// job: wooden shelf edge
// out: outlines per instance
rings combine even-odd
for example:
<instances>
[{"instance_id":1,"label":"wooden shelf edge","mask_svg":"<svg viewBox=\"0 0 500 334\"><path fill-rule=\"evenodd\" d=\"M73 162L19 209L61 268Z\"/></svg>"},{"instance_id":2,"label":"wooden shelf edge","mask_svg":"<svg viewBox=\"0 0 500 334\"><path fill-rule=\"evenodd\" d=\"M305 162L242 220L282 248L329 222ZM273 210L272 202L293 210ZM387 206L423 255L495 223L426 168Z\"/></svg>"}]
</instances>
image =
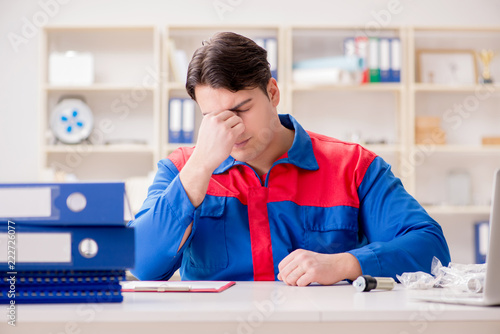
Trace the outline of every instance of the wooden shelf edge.
<instances>
[{"instance_id":1,"label":"wooden shelf edge","mask_svg":"<svg viewBox=\"0 0 500 334\"><path fill-rule=\"evenodd\" d=\"M45 146L45 151L48 153L80 153L84 154L101 153L126 153L130 152L137 153L154 153L154 148L149 145L120 144L108 145L75 144L77 145L49 145Z\"/></svg>"},{"instance_id":2,"label":"wooden shelf edge","mask_svg":"<svg viewBox=\"0 0 500 334\"><path fill-rule=\"evenodd\" d=\"M399 92L403 90L403 85L399 83L375 83L367 84L351 85L331 84L297 83L288 83L288 87L293 91L350 91L359 91L392 92Z\"/></svg>"},{"instance_id":3,"label":"wooden shelf edge","mask_svg":"<svg viewBox=\"0 0 500 334\"><path fill-rule=\"evenodd\" d=\"M433 84L419 83L415 83L409 87L416 92L472 92L483 91L496 92L500 92L500 84L483 85L479 84L463 85L455 85Z\"/></svg>"},{"instance_id":4,"label":"wooden shelf edge","mask_svg":"<svg viewBox=\"0 0 500 334\"><path fill-rule=\"evenodd\" d=\"M434 145L431 149L429 145L417 144L419 145L413 145L414 149L427 152L442 153L477 153L481 154L490 153L500 153L500 145Z\"/></svg>"},{"instance_id":5,"label":"wooden shelf edge","mask_svg":"<svg viewBox=\"0 0 500 334\"><path fill-rule=\"evenodd\" d=\"M126 91L133 90L139 88L151 91L153 91L158 87L154 86L146 86L139 83L135 84L118 85L112 84L95 84L86 86L82 85L77 85L73 86L69 85L56 85L46 84L42 87L47 91L72 91L70 92L79 91Z\"/></svg>"},{"instance_id":6,"label":"wooden shelf edge","mask_svg":"<svg viewBox=\"0 0 500 334\"><path fill-rule=\"evenodd\" d=\"M475 205L467 206L463 206L441 205L424 205L424 209L430 214L486 214L490 214L490 206L473 206Z\"/></svg>"}]
</instances>

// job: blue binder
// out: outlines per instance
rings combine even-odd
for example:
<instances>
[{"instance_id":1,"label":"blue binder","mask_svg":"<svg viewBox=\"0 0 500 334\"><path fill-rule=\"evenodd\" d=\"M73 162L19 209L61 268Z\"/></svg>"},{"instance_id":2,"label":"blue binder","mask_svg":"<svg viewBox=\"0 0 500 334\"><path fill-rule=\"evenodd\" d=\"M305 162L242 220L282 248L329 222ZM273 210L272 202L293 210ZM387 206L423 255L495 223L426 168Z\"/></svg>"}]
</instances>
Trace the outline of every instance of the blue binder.
<instances>
[{"instance_id":1,"label":"blue binder","mask_svg":"<svg viewBox=\"0 0 500 334\"><path fill-rule=\"evenodd\" d=\"M1 225L0 230L0 246L6 250L0 253L0 271L12 272L36 270L100 270L129 269L134 267L135 253L135 237L133 228L123 227L61 227L17 226L14 234L8 232L6 225ZM7 252L8 246L15 246L15 254ZM16 259L12 258L13 254Z\"/></svg>"},{"instance_id":2,"label":"blue binder","mask_svg":"<svg viewBox=\"0 0 500 334\"><path fill-rule=\"evenodd\" d=\"M10 272L0 271L0 288L4 289L14 283L16 288L24 287L34 287L52 285L76 286L87 285L107 285L121 282L126 280L126 274L124 270L88 270L84 271L74 270L48 270L44 271L16 271L16 275ZM16 277L13 281L12 277Z\"/></svg>"},{"instance_id":3,"label":"blue binder","mask_svg":"<svg viewBox=\"0 0 500 334\"><path fill-rule=\"evenodd\" d=\"M489 221L481 221L474 224L475 246L475 260L477 264L485 263L487 254L489 240Z\"/></svg>"},{"instance_id":4,"label":"blue binder","mask_svg":"<svg viewBox=\"0 0 500 334\"><path fill-rule=\"evenodd\" d=\"M276 37L269 37L265 38L255 38L254 40L256 44L263 48L267 50L267 60L268 60L271 72L271 76L276 80L278 80L278 42Z\"/></svg>"},{"instance_id":5,"label":"blue binder","mask_svg":"<svg viewBox=\"0 0 500 334\"><path fill-rule=\"evenodd\" d=\"M0 184L0 224L4 224L9 220L16 223L47 226L76 225L125 226L127 220L132 219L123 181L113 183L52 183Z\"/></svg>"},{"instance_id":6,"label":"blue binder","mask_svg":"<svg viewBox=\"0 0 500 334\"><path fill-rule=\"evenodd\" d=\"M379 62L380 70L380 82L392 82L391 67L391 38L379 38L379 42L380 64Z\"/></svg>"},{"instance_id":7,"label":"blue binder","mask_svg":"<svg viewBox=\"0 0 500 334\"><path fill-rule=\"evenodd\" d=\"M179 98L171 98L169 102L169 120L168 143L181 143L183 139L182 138L182 103L183 99Z\"/></svg>"},{"instance_id":8,"label":"blue binder","mask_svg":"<svg viewBox=\"0 0 500 334\"><path fill-rule=\"evenodd\" d=\"M182 99L182 120L181 141L179 142L189 144L193 143L194 139L195 115L195 102L191 99Z\"/></svg>"},{"instance_id":9,"label":"blue binder","mask_svg":"<svg viewBox=\"0 0 500 334\"><path fill-rule=\"evenodd\" d=\"M402 53L401 46L401 42L399 38L391 38L390 41L390 82L394 82L399 83L401 75L401 59Z\"/></svg>"},{"instance_id":10,"label":"blue binder","mask_svg":"<svg viewBox=\"0 0 500 334\"><path fill-rule=\"evenodd\" d=\"M121 285L117 283L106 285L82 285L77 287L73 286L57 285L49 285L36 287L20 287L10 294L7 290L0 291L0 304L9 304L12 299L17 304L57 303L85 303L122 302L123 298L121 291Z\"/></svg>"}]
</instances>

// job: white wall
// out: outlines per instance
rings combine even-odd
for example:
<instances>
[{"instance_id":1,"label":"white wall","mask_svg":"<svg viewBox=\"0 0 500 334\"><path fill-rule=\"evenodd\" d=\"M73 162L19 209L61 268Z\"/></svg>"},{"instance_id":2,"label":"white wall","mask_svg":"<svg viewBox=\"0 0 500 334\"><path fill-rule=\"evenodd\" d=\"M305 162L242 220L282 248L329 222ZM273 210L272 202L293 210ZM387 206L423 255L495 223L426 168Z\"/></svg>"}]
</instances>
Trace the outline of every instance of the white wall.
<instances>
[{"instance_id":1,"label":"white wall","mask_svg":"<svg viewBox=\"0 0 500 334\"><path fill-rule=\"evenodd\" d=\"M37 180L38 174L38 74L38 27L46 24L83 25L168 24L272 24L341 24L373 27L379 25L500 25L500 0L445 0L441 1L429 0L358 0L354 1L324 0L293 1L287 0L188 0L181 1L155 0L24 0L17 1L0 0L0 182L21 182ZM14 43L10 40L15 35L23 41Z\"/></svg>"}]
</instances>

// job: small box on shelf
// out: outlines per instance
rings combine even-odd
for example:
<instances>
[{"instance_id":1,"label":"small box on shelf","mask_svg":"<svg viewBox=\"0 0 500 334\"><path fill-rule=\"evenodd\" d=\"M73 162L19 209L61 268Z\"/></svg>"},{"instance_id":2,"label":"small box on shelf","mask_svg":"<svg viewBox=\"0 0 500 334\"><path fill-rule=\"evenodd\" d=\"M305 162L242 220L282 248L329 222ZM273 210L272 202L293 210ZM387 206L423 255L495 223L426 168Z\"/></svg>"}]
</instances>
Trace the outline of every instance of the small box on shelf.
<instances>
[{"instance_id":1,"label":"small box on shelf","mask_svg":"<svg viewBox=\"0 0 500 334\"><path fill-rule=\"evenodd\" d=\"M415 122L415 144L429 144L442 145L446 144L446 133L441 127L441 120L439 117L429 116L417 116Z\"/></svg>"},{"instance_id":2,"label":"small box on shelf","mask_svg":"<svg viewBox=\"0 0 500 334\"><path fill-rule=\"evenodd\" d=\"M493 137L482 137L482 145L500 145L500 136L495 136Z\"/></svg>"}]
</instances>

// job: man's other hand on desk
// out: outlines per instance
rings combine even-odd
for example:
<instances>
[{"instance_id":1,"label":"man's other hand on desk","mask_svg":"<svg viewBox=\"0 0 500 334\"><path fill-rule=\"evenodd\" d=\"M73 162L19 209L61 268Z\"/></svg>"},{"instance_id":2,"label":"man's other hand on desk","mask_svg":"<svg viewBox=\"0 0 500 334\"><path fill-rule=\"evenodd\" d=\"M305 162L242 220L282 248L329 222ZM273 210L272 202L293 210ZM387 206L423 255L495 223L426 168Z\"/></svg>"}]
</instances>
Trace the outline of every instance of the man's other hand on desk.
<instances>
[{"instance_id":1,"label":"man's other hand on desk","mask_svg":"<svg viewBox=\"0 0 500 334\"><path fill-rule=\"evenodd\" d=\"M297 249L291 253L281 261L278 267L279 269L278 279L284 282L288 285L297 286L306 286L314 282L324 285L329 285L334 284L345 279L349 279L353 280L362 274L361 268L358 261L353 255L348 253L330 254L323 254L301 249Z\"/></svg>"}]
</instances>

